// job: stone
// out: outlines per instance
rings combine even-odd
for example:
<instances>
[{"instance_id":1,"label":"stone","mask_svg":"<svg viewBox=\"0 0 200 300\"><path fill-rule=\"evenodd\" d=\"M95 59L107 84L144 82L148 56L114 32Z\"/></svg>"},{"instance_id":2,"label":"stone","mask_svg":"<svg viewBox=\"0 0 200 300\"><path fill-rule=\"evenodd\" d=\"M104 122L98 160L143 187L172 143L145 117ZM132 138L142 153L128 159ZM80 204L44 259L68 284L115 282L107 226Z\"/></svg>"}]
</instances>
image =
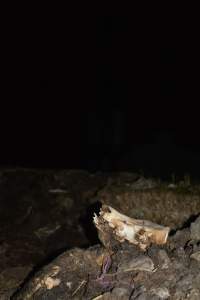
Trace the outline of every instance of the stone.
<instances>
[{"instance_id":1,"label":"stone","mask_svg":"<svg viewBox=\"0 0 200 300\"><path fill-rule=\"evenodd\" d=\"M117 296L120 300L122 297L127 297L128 300L130 295L130 290L125 288L119 287L117 287L113 289L112 292L112 296L117 298Z\"/></svg>"},{"instance_id":2,"label":"stone","mask_svg":"<svg viewBox=\"0 0 200 300\"><path fill-rule=\"evenodd\" d=\"M190 229L191 239L199 241L197 240L200 240L200 215L196 220L195 222L191 223Z\"/></svg>"},{"instance_id":3,"label":"stone","mask_svg":"<svg viewBox=\"0 0 200 300\"><path fill-rule=\"evenodd\" d=\"M200 261L200 251L196 251L198 252L193 252L195 253L191 254L190 258L197 260L199 263Z\"/></svg>"},{"instance_id":4,"label":"stone","mask_svg":"<svg viewBox=\"0 0 200 300\"><path fill-rule=\"evenodd\" d=\"M162 269L168 269L171 262L168 256L166 251L162 249L158 251L158 256L159 264L161 268Z\"/></svg>"},{"instance_id":5,"label":"stone","mask_svg":"<svg viewBox=\"0 0 200 300\"><path fill-rule=\"evenodd\" d=\"M132 259L127 262L124 262L119 266L118 271L121 272L125 272L138 270L136 271L142 271L153 272L154 268L154 264L152 260L148 257L143 255L140 256Z\"/></svg>"},{"instance_id":6,"label":"stone","mask_svg":"<svg viewBox=\"0 0 200 300\"><path fill-rule=\"evenodd\" d=\"M186 299L195 300L199 300L200 298L200 290L198 289L193 289L189 291L186 296L188 298Z\"/></svg>"},{"instance_id":7,"label":"stone","mask_svg":"<svg viewBox=\"0 0 200 300\"><path fill-rule=\"evenodd\" d=\"M170 295L169 290L165 287L158 287L160 288L152 289L151 292L152 294L158 296L160 300L161 299L169 299Z\"/></svg>"}]
</instances>

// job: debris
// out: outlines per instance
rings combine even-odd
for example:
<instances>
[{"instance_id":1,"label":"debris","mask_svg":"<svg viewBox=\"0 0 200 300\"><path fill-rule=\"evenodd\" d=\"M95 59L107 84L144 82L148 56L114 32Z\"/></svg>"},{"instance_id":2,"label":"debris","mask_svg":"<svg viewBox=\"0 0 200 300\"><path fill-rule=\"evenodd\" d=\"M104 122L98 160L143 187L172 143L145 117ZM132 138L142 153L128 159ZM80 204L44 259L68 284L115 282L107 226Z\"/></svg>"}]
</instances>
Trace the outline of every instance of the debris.
<instances>
[{"instance_id":1,"label":"debris","mask_svg":"<svg viewBox=\"0 0 200 300\"><path fill-rule=\"evenodd\" d=\"M49 189L49 193L52 193L55 194L53 193L58 194L68 193L68 191L63 189L58 188L56 189Z\"/></svg>"},{"instance_id":2,"label":"debris","mask_svg":"<svg viewBox=\"0 0 200 300\"><path fill-rule=\"evenodd\" d=\"M47 289L51 289L59 285L61 281L61 280L57 278L56 278L49 277L45 278L44 282L45 284Z\"/></svg>"},{"instance_id":3,"label":"debris","mask_svg":"<svg viewBox=\"0 0 200 300\"><path fill-rule=\"evenodd\" d=\"M102 272L101 276L105 275L108 271L112 263L111 257L108 255L109 256L105 256L103 261L102 268Z\"/></svg>"},{"instance_id":4,"label":"debris","mask_svg":"<svg viewBox=\"0 0 200 300\"><path fill-rule=\"evenodd\" d=\"M61 225L59 224L55 224L55 227L54 227L51 225L40 228L36 231L35 230L35 235L40 239L46 238L51 235L59 229L60 229Z\"/></svg>"},{"instance_id":5,"label":"debris","mask_svg":"<svg viewBox=\"0 0 200 300\"><path fill-rule=\"evenodd\" d=\"M86 285L87 281L85 280L81 281L81 282L72 294L72 298L76 293L77 295L77 293L80 289Z\"/></svg>"}]
</instances>

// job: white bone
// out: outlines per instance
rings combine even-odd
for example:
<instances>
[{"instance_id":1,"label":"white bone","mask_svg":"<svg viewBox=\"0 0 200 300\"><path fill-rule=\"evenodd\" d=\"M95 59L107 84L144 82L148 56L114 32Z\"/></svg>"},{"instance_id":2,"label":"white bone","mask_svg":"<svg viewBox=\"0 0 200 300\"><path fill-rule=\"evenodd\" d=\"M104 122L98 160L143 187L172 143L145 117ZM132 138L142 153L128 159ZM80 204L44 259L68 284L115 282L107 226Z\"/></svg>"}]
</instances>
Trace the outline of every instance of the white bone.
<instances>
[{"instance_id":1,"label":"white bone","mask_svg":"<svg viewBox=\"0 0 200 300\"><path fill-rule=\"evenodd\" d=\"M104 205L100 211L99 218L96 214L94 217L94 223L97 228L102 234L105 229L104 224L110 225L109 226L112 230L114 236L116 240L120 242L124 242L126 240L131 243L139 246L143 251L152 243L161 245L166 243L170 229L169 227L165 227L151 222L146 220L140 220L134 219L120 213L112 207Z\"/></svg>"}]
</instances>

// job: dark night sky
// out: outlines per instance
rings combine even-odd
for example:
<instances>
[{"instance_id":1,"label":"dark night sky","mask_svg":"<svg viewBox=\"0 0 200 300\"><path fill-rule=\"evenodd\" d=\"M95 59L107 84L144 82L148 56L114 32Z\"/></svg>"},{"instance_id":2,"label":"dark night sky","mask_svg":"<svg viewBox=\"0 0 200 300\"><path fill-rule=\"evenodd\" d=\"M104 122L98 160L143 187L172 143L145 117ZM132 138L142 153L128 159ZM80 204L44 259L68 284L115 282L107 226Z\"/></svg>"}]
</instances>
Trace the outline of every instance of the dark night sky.
<instances>
[{"instance_id":1,"label":"dark night sky","mask_svg":"<svg viewBox=\"0 0 200 300\"><path fill-rule=\"evenodd\" d=\"M0 162L2 166L10 165L45 167L105 169L128 169L127 164L134 172L134 167L141 168L153 168L147 164L143 166L145 160L151 161L155 159L155 166L161 163L153 157L169 147L174 156L187 155L192 157L200 155L200 150L198 134L199 130L198 110L193 100L198 98L196 94L196 89L197 80L194 74L195 54L195 48L191 35L189 46L184 46L182 35L168 25L162 27L151 24L140 25L134 24L130 17L99 16L79 20L76 25L61 30L62 24L56 28L45 25L41 27L37 35L33 29L17 37L14 55L8 53L8 70L3 83L2 93L5 98L6 108L1 110L1 137ZM196 167L199 161L192 162ZM138 156L136 165L134 156ZM15 40L15 32L12 39Z\"/></svg>"}]
</instances>

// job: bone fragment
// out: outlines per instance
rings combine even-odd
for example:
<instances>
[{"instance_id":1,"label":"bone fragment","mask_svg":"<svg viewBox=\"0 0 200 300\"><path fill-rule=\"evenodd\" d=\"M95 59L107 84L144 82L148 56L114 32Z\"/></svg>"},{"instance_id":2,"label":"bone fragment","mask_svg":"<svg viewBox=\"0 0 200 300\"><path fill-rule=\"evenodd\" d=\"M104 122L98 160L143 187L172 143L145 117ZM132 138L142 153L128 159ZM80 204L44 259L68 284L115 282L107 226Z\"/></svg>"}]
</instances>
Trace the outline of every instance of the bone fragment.
<instances>
[{"instance_id":1,"label":"bone fragment","mask_svg":"<svg viewBox=\"0 0 200 300\"><path fill-rule=\"evenodd\" d=\"M125 241L139 246L141 250L145 250L152 243L160 245L165 244L167 240L170 229L169 227L165 227L151 222L152 221L134 219L120 213L112 207L103 204L98 217L95 213L94 218L94 223L98 230L99 236L101 240L105 247L111 246L113 238L122 244Z\"/></svg>"}]
</instances>

